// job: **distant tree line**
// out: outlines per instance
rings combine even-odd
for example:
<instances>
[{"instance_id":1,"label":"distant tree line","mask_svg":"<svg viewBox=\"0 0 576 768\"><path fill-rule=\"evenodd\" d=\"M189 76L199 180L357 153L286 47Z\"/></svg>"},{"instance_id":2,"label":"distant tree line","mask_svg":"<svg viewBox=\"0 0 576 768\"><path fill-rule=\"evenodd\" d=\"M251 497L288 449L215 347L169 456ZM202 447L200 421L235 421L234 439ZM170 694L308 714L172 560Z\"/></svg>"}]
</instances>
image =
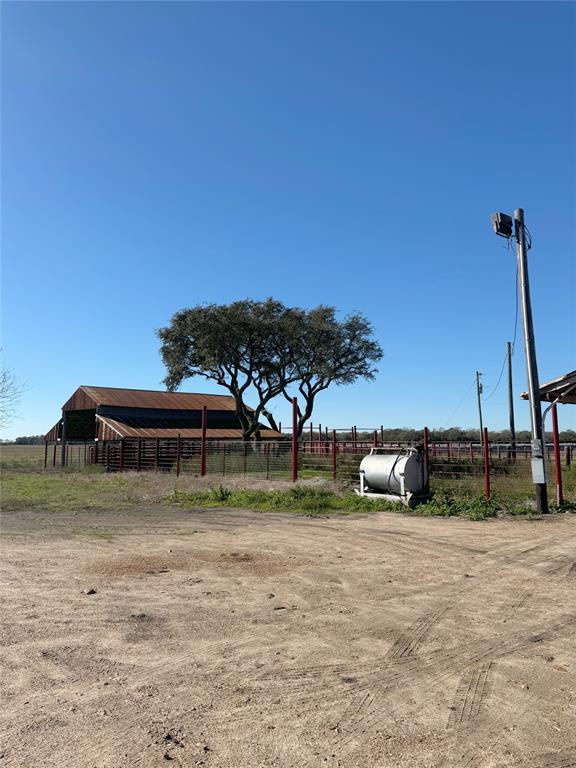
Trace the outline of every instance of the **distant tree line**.
<instances>
[{"instance_id":1,"label":"distant tree line","mask_svg":"<svg viewBox=\"0 0 576 768\"><path fill-rule=\"evenodd\" d=\"M457 441L480 442L480 429L463 429L458 426L444 429L429 429L429 440L436 442ZM406 428L392 428L383 430L384 442L408 442L416 444L423 442L423 430L418 430ZM497 443L510 443L510 430L501 430L499 431L489 431L489 441ZM576 430L564 430L559 432L559 438L561 442L576 442ZM529 443L531 439L531 433L527 430L516 431L516 443ZM371 440L373 433L358 430L358 440ZM351 433L340 433L340 439L351 439ZM551 431L546 433L547 440L551 442L553 438ZM380 440L380 429L378 435Z\"/></svg>"},{"instance_id":2,"label":"distant tree line","mask_svg":"<svg viewBox=\"0 0 576 768\"><path fill-rule=\"evenodd\" d=\"M44 435L35 435L33 436L23 436L15 438L14 443L20 445L35 445L44 443Z\"/></svg>"},{"instance_id":3,"label":"distant tree line","mask_svg":"<svg viewBox=\"0 0 576 768\"><path fill-rule=\"evenodd\" d=\"M430 440L435 442L458 441L467 441L478 442L480 438L478 429L464 429L457 427L453 427L445 429L433 429L429 431ZM392 443L403 443L407 442L415 444L423 442L423 430L418 430L406 428L388 428L383 430L384 441ZM18 436L14 441L2 440L4 444L9 443L21 445L36 445L44 443L44 435ZM496 443L506 443L510 441L510 433L507 429L502 431L489 432L489 440ZM560 441L564 443L576 443L576 430L564 430L559 432ZM516 437L517 443L528 443L531 439L530 432L526 430L517 431ZM359 430L356 437L360 441L371 441L373 437L373 431ZM351 432L338 432L339 440L352 440ZM551 442L553 438L551 432L546 432L547 440ZM380 441L381 433L378 429L378 437ZM304 440L309 436L305 432Z\"/></svg>"}]
</instances>

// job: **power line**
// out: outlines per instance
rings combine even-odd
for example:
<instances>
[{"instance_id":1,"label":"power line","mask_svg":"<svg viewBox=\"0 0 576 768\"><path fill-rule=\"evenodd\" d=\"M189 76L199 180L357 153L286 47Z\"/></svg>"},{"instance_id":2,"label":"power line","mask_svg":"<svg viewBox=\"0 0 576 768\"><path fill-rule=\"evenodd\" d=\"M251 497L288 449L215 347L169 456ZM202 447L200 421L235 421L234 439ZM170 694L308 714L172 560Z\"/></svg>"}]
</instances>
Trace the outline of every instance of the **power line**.
<instances>
[{"instance_id":1,"label":"power line","mask_svg":"<svg viewBox=\"0 0 576 768\"><path fill-rule=\"evenodd\" d=\"M518 316L518 267L516 267L515 288L515 312L514 331L512 345L512 356L514 351L517 334ZM501 382L507 359L507 353L504 358L497 383L488 397L483 398L485 402L491 399L496 392Z\"/></svg>"},{"instance_id":2,"label":"power line","mask_svg":"<svg viewBox=\"0 0 576 768\"><path fill-rule=\"evenodd\" d=\"M472 383L451 414L445 422L443 428L447 426L462 405L476 383L475 378Z\"/></svg>"}]
</instances>

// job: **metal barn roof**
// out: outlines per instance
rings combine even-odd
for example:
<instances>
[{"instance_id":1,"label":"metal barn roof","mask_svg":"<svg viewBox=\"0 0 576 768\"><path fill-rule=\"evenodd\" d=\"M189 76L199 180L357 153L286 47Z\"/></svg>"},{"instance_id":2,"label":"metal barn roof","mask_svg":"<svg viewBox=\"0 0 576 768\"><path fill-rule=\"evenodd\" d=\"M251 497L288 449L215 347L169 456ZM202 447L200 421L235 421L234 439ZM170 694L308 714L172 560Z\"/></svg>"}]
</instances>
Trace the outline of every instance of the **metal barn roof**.
<instances>
[{"instance_id":1,"label":"metal barn roof","mask_svg":"<svg viewBox=\"0 0 576 768\"><path fill-rule=\"evenodd\" d=\"M174 392L106 387L98 387L81 385L63 407L66 410L77 410L93 408L104 405L120 407L166 409L199 410L204 406L212 410L226 410L235 411L235 402L233 396L192 393Z\"/></svg>"},{"instance_id":2,"label":"metal barn roof","mask_svg":"<svg viewBox=\"0 0 576 768\"><path fill-rule=\"evenodd\" d=\"M120 438L124 437L143 438L174 438L178 435L182 438L200 439L202 430L197 428L184 428L154 427L152 422L147 426L140 426L136 427L110 418L97 415L96 419L104 424ZM243 434L241 429L230 429L208 428L206 437L211 440L241 439ZM281 437L280 433L270 429L263 428L260 433L261 439L277 439Z\"/></svg>"},{"instance_id":3,"label":"metal barn roof","mask_svg":"<svg viewBox=\"0 0 576 768\"><path fill-rule=\"evenodd\" d=\"M576 370L548 382L540 386L540 395L542 400L552 402L558 399L559 403L564 404L568 403L572 404L576 404ZM529 399L529 392L523 392L520 396L524 399Z\"/></svg>"}]
</instances>

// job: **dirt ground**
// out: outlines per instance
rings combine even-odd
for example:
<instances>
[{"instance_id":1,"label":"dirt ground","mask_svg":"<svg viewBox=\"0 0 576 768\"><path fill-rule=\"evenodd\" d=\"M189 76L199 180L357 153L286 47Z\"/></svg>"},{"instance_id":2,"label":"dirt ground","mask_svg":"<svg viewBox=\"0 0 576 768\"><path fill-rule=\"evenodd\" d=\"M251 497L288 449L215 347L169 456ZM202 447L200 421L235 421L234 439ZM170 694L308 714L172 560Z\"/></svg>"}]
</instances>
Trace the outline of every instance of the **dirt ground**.
<instances>
[{"instance_id":1,"label":"dirt ground","mask_svg":"<svg viewBox=\"0 0 576 768\"><path fill-rule=\"evenodd\" d=\"M576 763L576 516L558 515L546 520L491 520L482 522L414 517L391 513L322 519L227 510L185 510L155 507L116 512L41 513L21 511L5 514L2 529L2 729L1 766L39 768L194 766L237 768L341 766L359 768L568 768Z\"/></svg>"}]
</instances>

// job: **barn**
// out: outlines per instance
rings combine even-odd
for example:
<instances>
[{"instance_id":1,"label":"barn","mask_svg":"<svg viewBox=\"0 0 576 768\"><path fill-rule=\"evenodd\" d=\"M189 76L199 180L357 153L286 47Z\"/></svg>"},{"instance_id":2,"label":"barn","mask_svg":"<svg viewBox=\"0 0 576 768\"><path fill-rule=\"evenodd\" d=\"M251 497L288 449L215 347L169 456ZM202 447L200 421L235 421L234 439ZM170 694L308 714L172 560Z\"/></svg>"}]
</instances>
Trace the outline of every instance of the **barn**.
<instances>
[{"instance_id":1,"label":"barn","mask_svg":"<svg viewBox=\"0 0 576 768\"><path fill-rule=\"evenodd\" d=\"M88 386L80 386L62 407L62 416L46 435L47 442L122 440L126 438L190 438L200 439L202 432L202 414L205 407L207 412L206 438L227 440L242 439L242 431L235 409L235 402L232 396ZM260 439L279 439L281 434L263 426L260 435Z\"/></svg>"}]
</instances>

